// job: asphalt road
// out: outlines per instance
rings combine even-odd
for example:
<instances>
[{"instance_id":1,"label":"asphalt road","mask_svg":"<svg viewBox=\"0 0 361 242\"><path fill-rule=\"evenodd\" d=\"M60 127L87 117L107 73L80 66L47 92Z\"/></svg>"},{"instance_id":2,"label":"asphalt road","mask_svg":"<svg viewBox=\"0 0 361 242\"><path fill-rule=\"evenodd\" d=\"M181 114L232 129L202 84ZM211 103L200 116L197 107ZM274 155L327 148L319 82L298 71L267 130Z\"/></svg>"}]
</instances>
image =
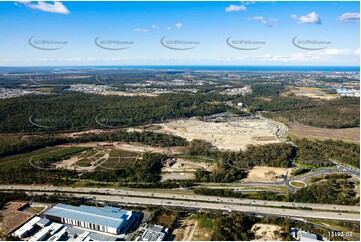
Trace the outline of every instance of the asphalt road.
<instances>
[{"instance_id":1,"label":"asphalt road","mask_svg":"<svg viewBox=\"0 0 361 242\"><path fill-rule=\"evenodd\" d=\"M221 204L240 205L270 207L282 207L303 208L307 208L317 210L327 210L335 212L341 211L356 212L360 212L360 206L333 205L329 204L301 203L285 202L273 201L257 200L233 198L229 198L212 196L179 194L171 190L163 190L153 191L137 189L127 190L129 189L100 188L81 188L46 186L15 185L0 185L0 190L7 190L42 191L69 192L78 192L90 194L95 194L99 193L112 195L115 196L127 196L138 197L142 199L147 198L170 199L173 201L178 200L186 201L209 202Z\"/></svg>"},{"instance_id":2,"label":"asphalt road","mask_svg":"<svg viewBox=\"0 0 361 242\"><path fill-rule=\"evenodd\" d=\"M144 199L143 197L128 197L118 196L102 195L92 194L87 196L83 194L75 193L72 196L79 197L87 197L90 199L98 201L114 202L126 205L136 205L159 206L170 209L178 208L202 210L220 210L228 212L236 211L254 214L284 216L294 218L305 218L324 219L348 221L360 221L360 214L348 213L329 212L291 209L286 209L270 207L247 206L232 204L224 204L213 202L178 201L178 200L151 198ZM42 194L46 193L51 194L55 192L34 192L32 193ZM99 207L99 209L104 209L106 208Z\"/></svg>"}]
</instances>

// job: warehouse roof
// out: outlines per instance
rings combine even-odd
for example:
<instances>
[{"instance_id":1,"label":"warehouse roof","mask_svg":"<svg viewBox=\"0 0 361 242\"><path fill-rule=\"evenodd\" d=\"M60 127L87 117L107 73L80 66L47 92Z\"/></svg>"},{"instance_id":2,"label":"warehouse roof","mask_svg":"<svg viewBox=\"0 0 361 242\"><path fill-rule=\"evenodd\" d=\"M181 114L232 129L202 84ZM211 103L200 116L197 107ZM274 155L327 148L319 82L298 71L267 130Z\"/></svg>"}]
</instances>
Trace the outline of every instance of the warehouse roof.
<instances>
[{"instance_id":1,"label":"warehouse roof","mask_svg":"<svg viewBox=\"0 0 361 242\"><path fill-rule=\"evenodd\" d=\"M103 208L97 208L99 207L81 205L80 207L63 204L59 204L49 210L45 214L47 215L60 217L69 219L78 220L80 221L98 225L115 228L117 229L121 228L132 215L132 211L122 210L121 208L111 207L108 206Z\"/></svg>"}]
</instances>

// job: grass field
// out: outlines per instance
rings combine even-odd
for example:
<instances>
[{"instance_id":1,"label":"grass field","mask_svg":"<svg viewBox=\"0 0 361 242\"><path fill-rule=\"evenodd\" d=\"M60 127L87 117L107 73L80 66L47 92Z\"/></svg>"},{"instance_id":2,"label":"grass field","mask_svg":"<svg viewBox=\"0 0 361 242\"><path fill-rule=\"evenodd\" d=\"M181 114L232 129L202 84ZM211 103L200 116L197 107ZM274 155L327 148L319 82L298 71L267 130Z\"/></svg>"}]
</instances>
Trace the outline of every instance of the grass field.
<instances>
[{"instance_id":1,"label":"grass field","mask_svg":"<svg viewBox=\"0 0 361 242\"><path fill-rule=\"evenodd\" d=\"M45 148L30 152L18 155L11 156L1 159L0 160L0 168L11 168L15 169L18 168L22 168L25 166L29 166L32 164L36 167L38 166L43 168L43 166L56 161L67 158L82 151L86 150L86 148L80 147L63 148L57 147L51 147L49 148Z\"/></svg>"},{"instance_id":2,"label":"grass field","mask_svg":"<svg viewBox=\"0 0 361 242\"><path fill-rule=\"evenodd\" d=\"M289 86L284 93L281 94L284 96L291 95L307 97L312 98L316 98L328 100L339 98L337 94L331 94L327 93L328 89L317 88L313 87L301 87Z\"/></svg>"},{"instance_id":3,"label":"grass field","mask_svg":"<svg viewBox=\"0 0 361 242\"><path fill-rule=\"evenodd\" d=\"M330 220L312 219L307 219L307 221L317 224L335 229L346 233L352 232L353 236L360 237L360 223L345 223L347 224L351 224L353 228L349 228L342 226L342 222L339 222Z\"/></svg>"},{"instance_id":4,"label":"grass field","mask_svg":"<svg viewBox=\"0 0 361 242\"><path fill-rule=\"evenodd\" d=\"M290 123L289 125L288 123L289 131L289 136L292 137L305 138L312 139L316 139L320 140L325 139L340 139L347 142L358 143L360 142L360 128L333 129L321 128L314 127L298 124Z\"/></svg>"},{"instance_id":5,"label":"grass field","mask_svg":"<svg viewBox=\"0 0 361 242\"><path fill-rule=\"evenodd\" d=\"M35 206L30 206L30 207L26 209L26 211L34 214L38 214L39 213L45 209L45 207Z\"/></svg>"},{"instance_id":6,"label":"grass field","mask_svg":"<svg viewBox=\"0 0 361 242\"><path fill-rule=\"evenodd\" d=\"M211 238L213 232L213 228L214 224L213 219L210 218L203 214L192 215L192 219L197 221L198 223L196 228L193 234L192 240L195 241L209 241Z\"/></svg>"}]
</instances>

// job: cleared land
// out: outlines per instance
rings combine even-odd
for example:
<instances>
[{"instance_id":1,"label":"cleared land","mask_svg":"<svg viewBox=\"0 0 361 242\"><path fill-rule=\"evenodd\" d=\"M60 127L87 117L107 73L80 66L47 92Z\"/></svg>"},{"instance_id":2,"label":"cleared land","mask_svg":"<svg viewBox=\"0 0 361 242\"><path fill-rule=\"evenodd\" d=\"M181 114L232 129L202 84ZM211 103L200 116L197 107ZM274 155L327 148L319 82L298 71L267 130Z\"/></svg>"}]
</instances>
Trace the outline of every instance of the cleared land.
<instances>
[{"instance_id":1,"label":"cleared land","mask_svg":"<svg viewBox=\"0 0 361 242\"><path fill-rule=\"evenodd\" d=\"M156 131L183 137L190 141L194 139L202 139L211 143L219 149L224 150L245 150L248 145L258 145L281 142L276 135L277 129L273 123L264 119L241 119L236 121L224 122L208 122L200 121L195 118L189 118L191 119L173 121L162 124L162 129Z\"/></svg>"},{"instance_id":2,"label":"cleared land","mask_svg":"<svg viewBox=\"0 0 361 242\"><path fill-rule=\"evenodd\" d=\"M270 182L281 181L284 179L281 177L286 176L286 175L289 171L290 173L290 168L286 168L266 167L256 166L249 170L247 178L243 179L242 180L242 181L247 182Z\"/></svg>"},{"instance_id":3,"label":"cleared land","mask_svg":"<svg viewBox=\"0 0 361 242\"><path fill-rule=\"evenodd\" d=\"M18 210L26 205L26 203L20 202L9 202L2 211L1 209L0 212L0 231L5 232L3 233L8 234L10 233L23 224L29 220L34 216L34 214L21 211Z\"/></svg>"},{"instance_id":4,"label":"cleared land","mask_svg":"<svg viewBox=\"0 0 361 242\"><path fill-rule=\"evenodd\" d=\"M168 159L163 161L164 166L162 169L162 180L168 180L175 179L180 180L193 179L194 177L194 173L198 169L204 169L208 171L212 171L217 169L218 167L215 165L211 163L201 162L194 162L184 158L170 158Z\"/></svg>"},{"instance_id":5,"label":"cleared land","mask_svg":"<svg viewBox=\"0 0 361 242\"><path fill-rule=\"evenodd\" d=\"M185 219L185 220L180 221L180 226L174 229L173 233L175 236L174 240L177 241L191 241L193 237L195 231L198 225L198 221Z\"/></svg>"},{"instance_id":6,"label":"cleared land","mask_svg":"<svg viewBox=\"0 0 361 242\"><path fill-rule=\"evenodd\" d=\"M146 152L151 152L163 154L180 154L180 147L175 147L165 148L146 145L144 145L137 143L115 142L90 142L86 143L73 144L59 145L62 147L102 147L112 149L118 149L141 153Z\"/></svg>"},{"instance_id":7,"label":"cleared land","mask_svg":"<svg viewBox=\"0 0 361 242\"><path fill-rule=\"evenodd\" d=\"M77 155L70 158L62 160L56 163L56 168L61 169L68 169L80 171L93 171L99 167L105 169L121 169L127 166L129 163L133 162L137 159L141 159L140 153L133 152L112 148L113 149L99 148L91 148L93 149L86 150Z\"/></svg>"},{"instance_id":8,"label":"cleared land","mask_svg":"<svg viewBox=\"0 0 361 242\"><path fill-rule=\"evenodd\" d=\"M302 96L306 97L323 99L328 100L335 99L339 96L336 94L329 94L324 91L326 90L321 88L307 87L298 87L290 86L287 91L282 94L284 96L288 96L286 95L292 94L296 96Z\"/></svg>"},{"instance_id":9,"label":"cleared land","mask_svg":"<svg viewBox=\"0 0 361 242\"><path fill-rule=\"evenodd\" d=\"M263 224L258 223L254 224L251 230L255 235L255 239L252 241L281 241L282 239L280 235L282 230L282 227L276 225L270 224Z\"/></svg>"},{"instance_id":10,"label":"cleared land","mask_svg":"<svg viewBox=\"0 0 361 242\"><path fill-rule=\"evenodd\" d=\"M360 128L333 129L321 128L314 127L298 124L297 124L292 123L288 125L290 133L301 137L310 138L320 138L329 139L327 138L336 139L341 139L345 141L355 142L359 143L360 139Z\"/></svg>"}]
</instances>

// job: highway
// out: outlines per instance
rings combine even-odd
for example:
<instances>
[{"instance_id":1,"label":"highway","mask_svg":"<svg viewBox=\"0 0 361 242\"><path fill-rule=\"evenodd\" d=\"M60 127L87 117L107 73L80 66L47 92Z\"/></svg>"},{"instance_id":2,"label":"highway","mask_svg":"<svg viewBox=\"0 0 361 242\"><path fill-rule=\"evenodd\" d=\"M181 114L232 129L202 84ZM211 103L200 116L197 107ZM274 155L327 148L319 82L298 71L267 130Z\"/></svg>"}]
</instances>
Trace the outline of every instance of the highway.
<instances>
[{"instance_id":1,"label":"highway","mask_svg":"<svg viewBox=\"0 0 361 242\"><path fill-rule=\"evenodd\" d=\"M0 185L0 190L15 191L13 190L33 191L56 192L79 193L84 193L83 196L87 194L97 195L104 194L115 196L140 197L144 202L145 198L170 199L175 202L177 200L191 202L208 202L220 204L227 204L232 206L237 205L247 205L247 207L251 206L274 207L283 207L296 208L300 209L305 208L317 210L328 210L334 212L344 211L360 213L360 206L333 205L329 204L305 203L282 202L276 201L254 200L249 199L229 198L212 196L180 194L170 190L165 190L151 191L143 189L134 189L130 190L126 189L104 188L87 188L46 186L16 185Z\"/></svg>"},{"instance_id":2,"label":"highway","mask_svg":"<svg viewBox=\"0 0 361 242\"><path fill-rule=\"evenodd\" d=\"M74 197L84 198L84 197L92 200L117 203L125 205L138 205L157 206L161 206L167 209L183 208L186 210L194 209L199 210L222 210L227 212L238 211L252 214L281 216L295 218L304 218L325 219L347 221L360 221L360 215L355 213L350 213L328 212L308 210L288 209L269 207L248 206L242 205L218 203L214 202L205 202L183 201L167 199L151 198L144 199L143 197L130 197L102 195L93 194L85 195L86 194L72 193ZM54 192L33 192L33 194L54 194ZM106 208L98 207L105 210Z\"/></svg>"}]
</instances>

